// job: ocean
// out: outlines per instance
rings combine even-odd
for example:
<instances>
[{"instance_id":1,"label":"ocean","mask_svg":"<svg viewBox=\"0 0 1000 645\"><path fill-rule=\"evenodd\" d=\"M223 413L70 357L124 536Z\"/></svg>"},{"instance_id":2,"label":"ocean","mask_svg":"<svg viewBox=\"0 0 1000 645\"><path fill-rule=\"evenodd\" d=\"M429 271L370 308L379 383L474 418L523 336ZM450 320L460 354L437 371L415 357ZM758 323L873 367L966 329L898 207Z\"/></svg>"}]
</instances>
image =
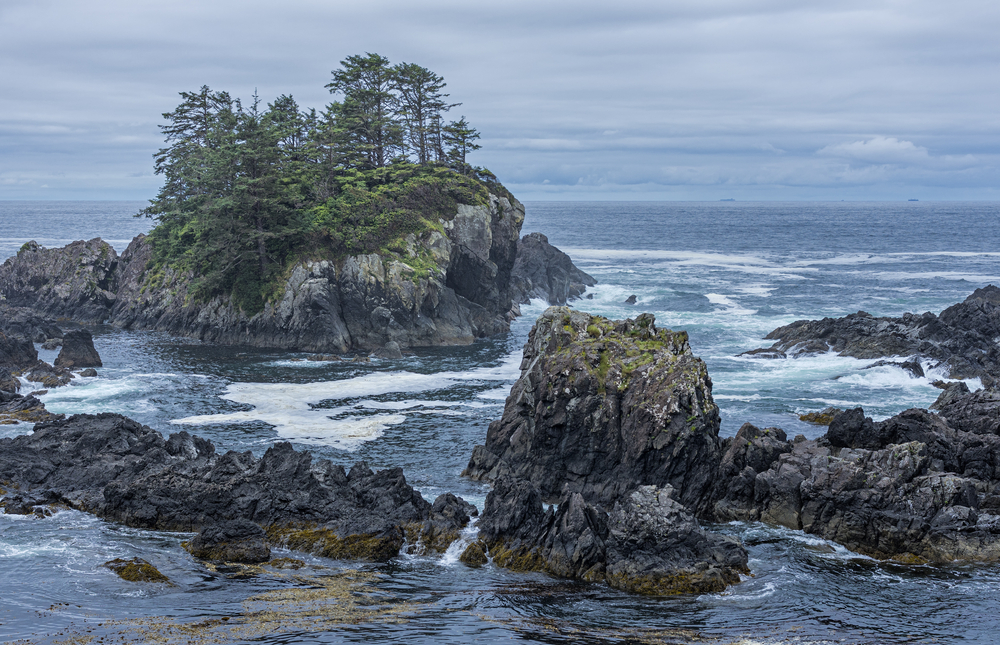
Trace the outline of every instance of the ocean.
<instances>
[{"instance_id":1,"label":"ocean","mask_svg":"<svg viewBox=\"0 0 1000 645\"><path fill-rule=\"evenodd\" d=\"M752 575L723 593L665 598L640 597L608 588L486 566L474 570L456 561L460 544L442 556L403 556L385 565L338 562L279 550L274 555L301 558L308 566L297 570L244 572L206 568L179 546L190 535L129 529L71 510L44 519L0 515L0 642L183 642L616 643L993 643L1000 628L1000 567L992 565L906 566L873 560L800 532L753 523L732 523L712 528L741 538L749 552ZM707 362L726 437L746 422L816 438L826 429L799 421L798 415L831 407L862 406L875 420L932 403L939 392L930 382L944 375L925 362L925 378L914 378L900 369L830 354L785 361L739 357L743 351L771 344L762 338L774 328L798 320L866 311L876 316L941 310L989 283L1000 285L1000 203L830 203L528 202L523 233L540 231L599 282L573 307L617 319L651 311L658 325L688 331L693 352ZM544 303L533 302L505 335L462 347L420 349L400 360L373 359L370 363L319 363L299 353L211 345L158 333L95 329L95 344L104 362L97 378L81 379L40 397L52 412L119 412L167 434L182 429L210 438L221 449L262 451L282 439L345 465L364 459L374 468L402 466L408 481L428 499L450 490L481 507L488 488L459 476L519 373L521 347ZM0 259L14 254L29 239L48 247L101 236L121 252L134 235L149 230L152 221L131 217L145 205L139 202L0 202ZM113 557L144 557L172 579L172 587L124 582L100 565ZM24 424L0 427L0 437L31 431ZM51 362L57 352L40 350L40 357ZM461 541L474 539L474 525Z\"/></svg>"}]
</instances>

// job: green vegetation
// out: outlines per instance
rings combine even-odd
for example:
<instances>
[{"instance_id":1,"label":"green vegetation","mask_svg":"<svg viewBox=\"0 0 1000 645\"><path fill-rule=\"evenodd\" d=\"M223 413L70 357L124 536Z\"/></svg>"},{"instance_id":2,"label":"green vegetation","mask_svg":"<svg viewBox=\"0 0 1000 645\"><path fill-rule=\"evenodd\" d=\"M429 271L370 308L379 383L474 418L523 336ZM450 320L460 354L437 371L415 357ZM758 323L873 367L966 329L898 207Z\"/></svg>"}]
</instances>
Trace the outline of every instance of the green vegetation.
<instances>
[{"instance_id":1,"label":"green vegetation","mask_svg":"<svg viewBox=\"0 0 1000 645\"><path fill-rule=\"evenodd\" d=\"M188 295L199 302L225 294L251 316L277 295L289 266L302 259L334 259L358 253L387 253L403 236L441 228L440 220L453 217L458 203L486 204L489 192L511 197L488 170L468 165L465 155L477 149L479 134L464 119L445 124L443 113L460 104L448 102L443 78L410 62L393 65L377 53L345 58L326 87L338 98L322 111L304 110L287 94L264 106L255 94L249 105L205 86L196 92L181 92L182 102L174 111L163 114L168 124L161 126L167 145L155 155L155 169L166 179L158 195L140 214L156 219L158 224L150 234L155 277L167 266L194 276Z\"/></svg>"}]
</instances>

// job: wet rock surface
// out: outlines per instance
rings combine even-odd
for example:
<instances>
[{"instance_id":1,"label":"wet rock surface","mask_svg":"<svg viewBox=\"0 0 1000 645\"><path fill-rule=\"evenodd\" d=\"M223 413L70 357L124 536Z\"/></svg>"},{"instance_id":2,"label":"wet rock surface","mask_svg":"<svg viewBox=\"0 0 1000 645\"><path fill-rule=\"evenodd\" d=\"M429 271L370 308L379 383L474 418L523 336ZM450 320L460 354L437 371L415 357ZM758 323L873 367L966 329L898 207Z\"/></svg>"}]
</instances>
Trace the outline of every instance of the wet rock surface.
<instances>
[{"instance_id":1,"label":"wet rock surface","mask_svg":"<svg viewBox=\"0 0 1000 645\"><path fill-rule=\"evenodd\" d=\"M90 331L83 329L64 332L60 351L54 362L54 367L75 368L90 368L103 366L101 359L94 346L93 337Z\"/></svg>"},{"instance_id":2,"label":"wet rock surface","mask_svg":"<svg viewBox=\"0 0 1000 645\"><path fill-rule=\"evenodd\" d=\"M976 290L962 302L947 308L938 315L931 313L918 314L908 313L898 318L876 317L862 311L844 317L797 321L772 331L764 338L776 341L772 347L752 350L744 355L795 356L833 351L840 355L866 359L896 356L920 357L946 369L951 379L982 377L986 386L1000 376L1000 346L995 341L1000 335L1000 288L990 285ZM923 374L918 362L906 361L898 365L915 375Z\"/></svg>"},{"instance_id":3,"label":"wet rock surface","mask_svg":"<svg viewBox=\"0 0 1000 645\"><path fill-rule=\"evenodd\" d=\"M43 403L32 394L22 395L11 392L0 391L0 424L4 425L24 422L33 423L58 420L64 418L63 414L53 414L47 411Z\"/></svg>"},{"instance_id":4,"label":"wet rock surface","mask_svg":"<svg viewBox=\"0 0 1000 645\"><path fill-rule=\"evenodd\" d=\"M477 446L464 474L493 482L479 525L481 538L495 564L517 570L540 570L566 577L605 582L621 589L657 594L721 590L746 571L747 552L734 540L705 532L693 517L710 492L722 456L718 411L711 397L711 383L703 362L691 354L685 333L656 329L653 316L644 314L633 320L612 321L562 307L550 307L537 321L525 346L521 377L511 389L502 418L490 425L485 446Z\"/></svg>"},{"instance_id":5,"label":"wet rock surface","mask_svg":"<svg viewBox=\"0 0 1000 645\"><path fill-rule=\"evenodd\" d=\"M246 519L238 518L203 528L185 547L193 556L205 560L240 563L257 563L269 561L271 555L270 549L267 545L265 531L257 524Z\"/></svg>"},{"instance_id":6,"label":"wet rock surface","mask_svg":"<svg viewBox=\"0 0 1000 645\"><path fill-rule=\"evenodd\" d=\"M859 408L842 412L833 421L827 434L816 441L785 442L783 434L775 434L766 450L746 445L756 432L744 427L733 441L724 460L735 465L722 473L712 516L716 521L757 520L801 530L839 543L852 550L878 558L892 558L903 562L1000 561L1000 495L1000 441L989 413L999 395L971 393L955 401L949 411L965 428L954 428L952 418L919 409L908 410L881 422L874 422ZM740 471L738 455L756 452L760 456Z\"/></svg>"},{"instance_id":7,"label":"wet rock surface","mask_svg":"<svg viewBox=\"0 0 1000 645\"><path fill-rule=\"evenodd\" d=\"M217 455L213 443L182 431L165 439L154 430L117 414L77 415L63 421L37 424L31 434L0 440L0 481L11 481L23 491L53 490L64 504L126 525L150 529L196 531L231 520L248 520L265 528L269 543L307 551L334 558L386 560L398 554L408 528L420 540L429 527L438 535L460 531L462 514L434 513L432 506L407 484L400 468L374 472L362 462L347 470L326 460L314 461L309 453L296 451L287 442L274 445L259 460L249 452Z\"/></svg>"},{"instance_id":8,"label":"wet rock surface","mask_svg":"<svg viewBox=\"0 0 1000 645\"><path fill-rule=\"evenodd\" d=\"M517 255L511 274L512 296L515 302L525 304L533 298L541 298L551 305L565 305L570 300L579 298L585 291L586 287L596 285L596 280L575 266L569 256L550 244L546 236L537 232L523 236L517 245Z\"/></svg>"}]
</instances>

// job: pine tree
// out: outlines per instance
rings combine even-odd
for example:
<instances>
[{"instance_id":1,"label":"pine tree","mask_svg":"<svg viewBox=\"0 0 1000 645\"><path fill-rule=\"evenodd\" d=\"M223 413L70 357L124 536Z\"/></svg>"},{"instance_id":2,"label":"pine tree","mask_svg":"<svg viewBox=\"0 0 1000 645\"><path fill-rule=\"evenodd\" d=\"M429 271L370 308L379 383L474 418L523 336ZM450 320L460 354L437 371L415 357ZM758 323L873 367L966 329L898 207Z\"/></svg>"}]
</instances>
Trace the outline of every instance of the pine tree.
<instances>
[{"instance_id":1,"label":"pine tree","mask_svg":"<svg viewBox=\"0 0 1000 645\"><path fill-rule=\"evenodd\" d=\"M397 94L398 113L405 124L409 146L416 156L418 163L426 163L435 159L435 143L440 137L441 114L461 103L449 104L445 100L449 95L442 92L446 84L442 77L423 67L410 63L401 63L394 67L394 80L393 87Z\"/></svg>"},{"instance_id":2,"label":"pine tree","mask_svg":"<svg viewBox=\"0 0 1000 645\"><path fill-rule=\"evenodd\" d=\"M395 118L397 110L397 100L393 93L394 75L388 59L377 54L368 53L364 56L351 56L341 62L342 68L332 72L334 80L326 86L332 94L343 94L343 101L331 105L338 127L344 132L353 148L364 154L367 168L385 167L389 160L405 149L402 128Z\"/></svg>"},{"instance_id":3,"label":"pine tree","mask_svg":"<svg viewBox=\"0 0 1000 645\"><path fill-rule=\"evenodd\" d=\"M463 115L459 121L452 122L444 128L443 137L444 141L449 147L446 154L449 161L459 167L464 169L467 165L466 157L467 153L480 149L480 145L473 143L480 138L479 132L470 126Z\"/></svg>"}]
</instances>

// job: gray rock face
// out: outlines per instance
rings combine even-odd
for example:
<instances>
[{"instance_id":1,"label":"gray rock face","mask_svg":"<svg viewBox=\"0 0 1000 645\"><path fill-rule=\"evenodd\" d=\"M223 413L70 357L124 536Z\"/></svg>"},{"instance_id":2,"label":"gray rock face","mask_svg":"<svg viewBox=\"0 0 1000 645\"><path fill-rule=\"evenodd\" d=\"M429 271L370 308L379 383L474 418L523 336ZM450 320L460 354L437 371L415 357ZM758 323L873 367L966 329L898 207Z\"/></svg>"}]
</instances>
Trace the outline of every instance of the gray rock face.
<instances>
[{"instance_id":1,"label":"gray rock face","mask_svg":"<svg viewBox=\"0 0 1000 645\"><path fill-rule=\"evenodd\" d=\"M587 286L595 286L596 280L575 266L569 256L550 244L546 236L537 232L526 235L518 242L516 259L512 271L513 298L516 303L526 304L533 298L543 298L551 305L565 305L570 300L578 298L585 292Z\"/></svg>"},{"instance_id":2,"label":"gray rock face","mask_svg":"<svg viewBox=\"0 0 1000 645\"><path fill-rule=\"evenodd\" d=\"M35 364L38 360L37 352L30 340L21 336L10 335L0 330L0 366L11 371L19 370Z\"/></svg>"},{"instance_id":3,"label":"gray rock face","mask_svg":"<svg viewBox=\"0 0 1000 645\"><path fill-rule=\"evenodd\" d=\"M272 555L266 543L266 534L259 525L244 519L234 519L203 528L185 547L195 557L206 560L241 563L258 563L268 561Z\"/></svg>"},{"instance_id":4,"label":"gray rock face","mask_svg":"<svg viewBox=\"0 0 1000 645\"><path fill-rule=\"evenodd\" d=\"M916 408L881 422L874 422L859 409L845 411L836 417L824 439L781 444L782 436L774 436L771 449L746 448L747 452L758 452L762 458L733 475L736 467L722 473L713 515L716 520L749 519L783 525L838 542L851 549L878 558L891 558L906 562L945 562L955 560L1000 561L1000 497L996 488L1000 480L1000 437L981 427L979 433L956 430L943 417ZM744 436L737 436L728 452L743 451ZM965 410L986 404L982 399L968 402Z\"/></svg>"},{"instance_id":5,"label":"gray rock face","mask_svg":"<svg viewBox=\"0 0 1000 645\"><path fill-rule=\"evenodd\" d=\"M566 491L582 493L587 501L608 507L639 485L673 486L679 502L697 510L721 459L718 409L711 397L711 382L704 362L692 355L686 333L656 329L653 316L646 313L632 320L612 321L563 307L549 307L530 331L521 366L521 376L512 388L501 419L490 424L485 446L476 447L465 473L475 479L489 479L503 470L538 487L545 501L554 502Z\"/></svg>"},{"instance_id":6,"label":"gray rock face","mask_svg":"<svg viewBox=\"0 0 1000 645\"><path fill-rule=\"evenodd\" d=\"M92 334L87 330L82 329L70 331L65 333L62 340L62 347L54 363L55 367L74 368L102 367L103 365L99 355L94 346Z\"/></svg>"},{"instance_id":7,"label":"gray rock face","mask_svg":"<svg viewBox=\"0 0 1000 645\"><path fill-rule=\"evenodd\" d=\"M26 243L14 258L9 258L0 268L0 292L10 306L28 307L41 314L57 318L64 317L87 323L99 323L105 320L116 300L116 283L118 256L112 247L98 237L89 241L77 241L61 249L46 249L33 242Z\"/></svg>"},{"instance_id":8,"label":"gray rock face","mask_svg":"<svg viewBox=\"0 0 1000 645\"><path fill-rule=\"evenodd\" d=\"M385 560L398 554L407 530L419 541L428 521L436 539L460 531L460 514L432 514L432 506L407 484L400 468L373 472L361 462L348 471L325 460L314 462L309 453L295 451L287 442L274 445L258 460L250 452L216 455L213 443L182 432L165 439L152 429L119 415L76 415L66 420L36 425L33 434L0 440L0 480L11 481L23 490L52 489L68 505L126 525L151 529L195 531L231 520L247 520L265 527L269 542L337 558Z\"/></svg>"},{"instance_id":9,"label":"gray rock face","mask_svg":"<svg viewBox=\"0 0 1000 645\"><path fill-rule=\"evenodd\" d=\"M718 433L719 419L705 365L691 354L685 333L656 329L652 315L644 314L633 320L611 321L562 307L550 307L537 321L525 346L521 377L513 386L501 419L490 424L485 446L476 446L465 475L494 482L479 523L481 539L496 564L517 570L543 570L560 576L599 581L632 591L659 594L722 590L746 571L747 554L737 542L701 530L691 509L698 509L709 499L722 454Z\"/></svg>"},{"instance_id":10,"label":"gray rock face","mask_svg":"<svg viewBox=\"0 0 1000 645\"><path fill-rule=\"evenodd\" d=\"M777 341L767 352L776 357L795 356L833 350L841 355L865 359L895 356L919 356L946 367L951 378L966 378L983 377L991 382L1000 376L1000 345L995 340L1000 337L1000 289L991 285L977 290L962 302L947 308L938 316L928 312L921 315L908 313L898 318L876 318L862 311L837 319L827 318L817 321L798 321L772 331L765 338ZM916 374L912 361L899 365ZM760 354L762 350L751 350L748 355Z\"/></svg>"},{"instance_id":11,"label":"gray rock face","mask_svg":"<svg viewBox=\"0 0 1000 645\"><path fill-rule=\"evenodd\" d=\"M348 257L339 262L307 261L292 267L280 301L268 303L263 311L251 316L234 306L228 297L218 297L208 302L195 302L187 295L192 276L169 269L151 270L152 249L146 236L137 236L120 258L100 239L50 250L31 245L0 267L0 290L12 304L28 306L46 314L87 322L105 321L122 328L165 331L223 344L237 344L323 353L373 350L393 343L405 347L471 343L474 339L507 331L512 307L510 281L524 209L519 202L492 196L487 206L460 205L454 219L440 222L445 233L434 231L406 238L406 252Z\"/></svg>"}]
</instances>

